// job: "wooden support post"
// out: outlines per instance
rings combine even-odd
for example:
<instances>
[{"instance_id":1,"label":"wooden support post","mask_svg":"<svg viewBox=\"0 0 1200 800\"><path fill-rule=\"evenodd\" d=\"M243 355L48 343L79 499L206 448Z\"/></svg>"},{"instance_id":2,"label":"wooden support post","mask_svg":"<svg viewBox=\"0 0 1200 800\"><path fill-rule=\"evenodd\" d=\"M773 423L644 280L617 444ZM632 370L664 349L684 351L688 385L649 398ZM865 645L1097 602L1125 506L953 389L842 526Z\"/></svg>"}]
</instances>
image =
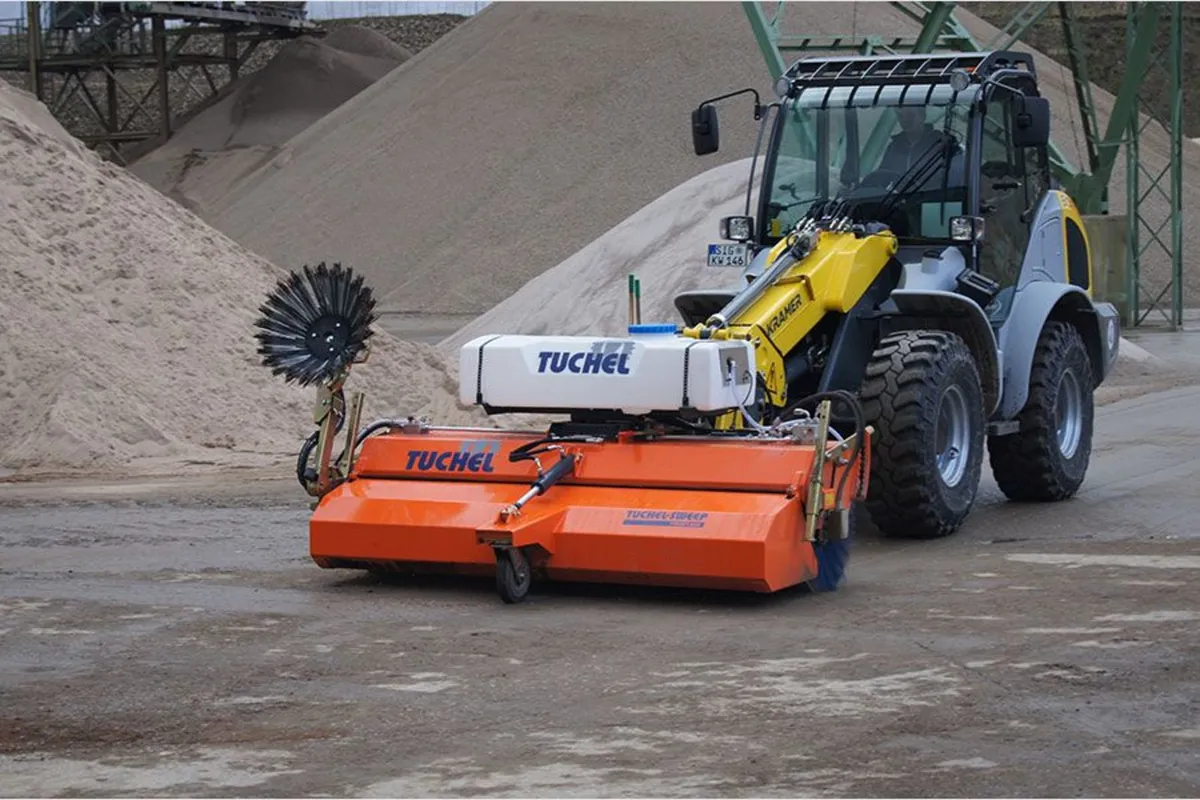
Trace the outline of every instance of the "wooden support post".
<instances>
[{"instance_id":1,"label":"wooden support post","mask_svg":"<svg viewBox=\"0 0 1200 800\"><path fill-rule=\"evenodd\" d=\"M30 84L30 91L39 101L43 100L43 88L40 71L41 49L40 2L26 2L27 20L27 42L29 62Z\"/></svg>"},{"instance_id":2,"label":"wooden support post","mask_svg":"<svg viewBox=\"0 0 1200 800\"><path fill-rule=\"evenodd\" d=\"M238 57L238 49L235 34L231 32L224 33L224 57L227 61L230 72L229 78L230 82L236 81L239 76L240 63Z\"/></svg>"},{"instance_id":3,"label":"wooden support post","mask_svg":"<svg viewBox=\"0 0 1200 800\"><path fill-rule=\"evenodd\" d=\"M166 141L171 135L171 120L169 90L169 69L166 42L165 23L162 17L156 15L152 20L152 41L157 70L159 99L159 112L161 116L160 130L162 141Z\"/></svg>"},{"instance_id":4,"label":"wooden support post","mask_svg":"<svg viewBox=\"0 0 1200 800\"><path fill-rule=\"evenodd\" d=\"M107 117L106 126L109 133L118 133L120 130L118 108L117 81L110 68L105 73L106 83L106 91Z\"/></svg>"}]
</instances>

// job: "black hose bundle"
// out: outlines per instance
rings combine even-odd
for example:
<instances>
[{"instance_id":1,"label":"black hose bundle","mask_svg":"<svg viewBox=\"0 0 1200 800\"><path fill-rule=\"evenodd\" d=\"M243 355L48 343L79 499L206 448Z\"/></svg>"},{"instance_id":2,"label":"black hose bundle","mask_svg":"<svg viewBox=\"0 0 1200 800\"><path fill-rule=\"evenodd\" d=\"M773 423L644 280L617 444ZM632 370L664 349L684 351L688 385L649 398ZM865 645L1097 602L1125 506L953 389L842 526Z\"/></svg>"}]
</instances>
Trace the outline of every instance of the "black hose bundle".
<instances>
[{"instance_id":1,"label":"black hose bundle","mask_svg":"<svg viewBox=\"0 0 1200 800\"><path fill-rule=\"evenodd\" d=\"M805 408L811 404L814 406L824 400L831 400L831 414L834 413L833 401L841 400L849 406L855 420L855 434L851 454L838 482L837 495L840 497L844 489L845 483L856 460L861 458L863 440L866 434L865 414L858 398L847 390L831 390L810 395L791 405L793 409ZM817 444L823 447L824 443Z\"/></svg>"},{"instance_id":2,"label":"black hose bundle","mask_svg":"<svg viewBox=\"0 0 1200 800\"><path fill-rule=\"evenodd\" d=\"M319 440L320 430L313 432L302 445L298 455L296 470L297 478L302 486L317 478L314 472L310 471L308 465L312 452ZM354 450L358 449L367 438L378 431L402 427L406 421L391 419L381 419L371 423L362 429L357 436L354 445ZM333 435L340 433L344 424L344 417L339 413L337 423Z\"/></svg>"}]
</instances>

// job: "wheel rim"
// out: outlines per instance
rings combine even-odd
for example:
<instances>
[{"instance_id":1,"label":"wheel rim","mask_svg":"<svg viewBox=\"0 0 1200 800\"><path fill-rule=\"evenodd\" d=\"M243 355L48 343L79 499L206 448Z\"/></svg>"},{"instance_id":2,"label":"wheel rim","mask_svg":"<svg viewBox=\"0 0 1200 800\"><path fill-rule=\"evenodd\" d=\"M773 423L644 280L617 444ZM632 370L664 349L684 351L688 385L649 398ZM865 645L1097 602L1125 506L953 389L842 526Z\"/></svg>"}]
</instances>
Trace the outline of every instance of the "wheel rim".
<instances>
[{"instance_id":1,"label":"wheel rim","mask_svg":"<svg viewBox=\"0 0 1200 800\"><path fill-rule=\"evenodd\" d=\"M1082 390L1078 379L1072 369L1067 369L1062 375L1057 394L1055 411L1057 443L1060 451L1064 457L1071 458L1076 451L1080 442L1082 429Z\"/></svg>"},{"instance_id":2,"label":"wheel rim","mask_svg":"<svg viewBox=\"0 0 1200 800\"><path fill-rule=\"evenodd\" d=\"M531 574L529 566L522 554L513 552L508 553L508 560L513 589L520 591L525 589L529 581Z\"/></svg>"},{"instance_id":3,"label":"wheel rim","mask_svg":"<svg viewBox=\"0 0 1200 800\"><path fill-rule=\"evenodd\" d=\"M959 386L951 386L942 396L939 406L937 426L935 433L936 459L937 469L942 480L948 487L956 486L962 479L967 469L970 425L966 397Z\"/></svg>"}]
</instances>

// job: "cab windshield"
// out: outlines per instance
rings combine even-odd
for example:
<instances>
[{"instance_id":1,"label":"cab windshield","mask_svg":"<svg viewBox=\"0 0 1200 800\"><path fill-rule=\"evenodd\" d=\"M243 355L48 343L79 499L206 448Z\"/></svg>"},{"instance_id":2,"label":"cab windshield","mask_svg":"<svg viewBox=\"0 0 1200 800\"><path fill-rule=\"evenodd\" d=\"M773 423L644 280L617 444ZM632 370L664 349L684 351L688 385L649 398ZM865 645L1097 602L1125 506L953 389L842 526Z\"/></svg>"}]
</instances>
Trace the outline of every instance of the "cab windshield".
<instances>
[{"instance_id":1,"label":"cab windshield","mask_svg":"<svg viewBox=\"0 0 1200 800\"><path fill-rule=\"evenodd\" d=\"M765 232L768 243L776 242L803 217L820 213L829 201L846 201L842 209L856 221L886 223L901 240L949 240L949 219L964 213L967 197L966 172L969 108L965 102L951 103L953 94L948 87L906 87L869 88L861 85L851 96L851 88L808 89L782 106L776 162L767 165L770 182L766 187Z\"/></svg>"}]
</instances>

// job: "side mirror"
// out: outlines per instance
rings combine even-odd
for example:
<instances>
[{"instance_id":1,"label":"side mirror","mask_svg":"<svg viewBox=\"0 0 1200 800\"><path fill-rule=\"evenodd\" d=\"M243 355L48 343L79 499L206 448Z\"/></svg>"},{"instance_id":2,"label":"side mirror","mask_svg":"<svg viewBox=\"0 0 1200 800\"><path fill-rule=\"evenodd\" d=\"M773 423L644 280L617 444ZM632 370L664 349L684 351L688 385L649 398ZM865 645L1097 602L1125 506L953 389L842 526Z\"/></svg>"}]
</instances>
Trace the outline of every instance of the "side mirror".
<instances>
[{"instance_id":1,"label":"side mirror","mask_svg":"<svg viewBox=\"0 0 1200 800\"><path fill-rule=\"evenodd\" d=\"M719 234L722 239L743 243L749 242L753 237L754 218L747 216L730 216L721 219L719 225Z\"/></svg>"},{"instance_id":2,"label":"side mirror","mask_svg":"<svg viewBox=\"0 0 1200 800\"><path fill-rule=\"evenodd\" d=\"M982 217L966 216L955 216L950 219L950 229L951 239L955 241L968 242L978 241L983 238L985 230L985 222Z\"/></svg>"},{"instance_id":3,"label":"side mirror","mask_svg":"<svg viewBox=\"0 0 1200 800\"><path fill-rule=\"evenodd\" d=\"M717 152L719 145L719 130L716 106L705 104L692 111L692 135L695 154L700 156Z\"/></svg>"},{"instance_id":4,"label":"side mirror","mask_svg":"<svg viewBox=\"0 0 1200 800\"><path fill-rule=\"evenodd\" d=\"M1022 96L1017 98L1012 139L1014 145L1020 148L1045 146L1049 143L1051 118L1049 102L1046 98Z\"/></svg>"}]
</instances>

